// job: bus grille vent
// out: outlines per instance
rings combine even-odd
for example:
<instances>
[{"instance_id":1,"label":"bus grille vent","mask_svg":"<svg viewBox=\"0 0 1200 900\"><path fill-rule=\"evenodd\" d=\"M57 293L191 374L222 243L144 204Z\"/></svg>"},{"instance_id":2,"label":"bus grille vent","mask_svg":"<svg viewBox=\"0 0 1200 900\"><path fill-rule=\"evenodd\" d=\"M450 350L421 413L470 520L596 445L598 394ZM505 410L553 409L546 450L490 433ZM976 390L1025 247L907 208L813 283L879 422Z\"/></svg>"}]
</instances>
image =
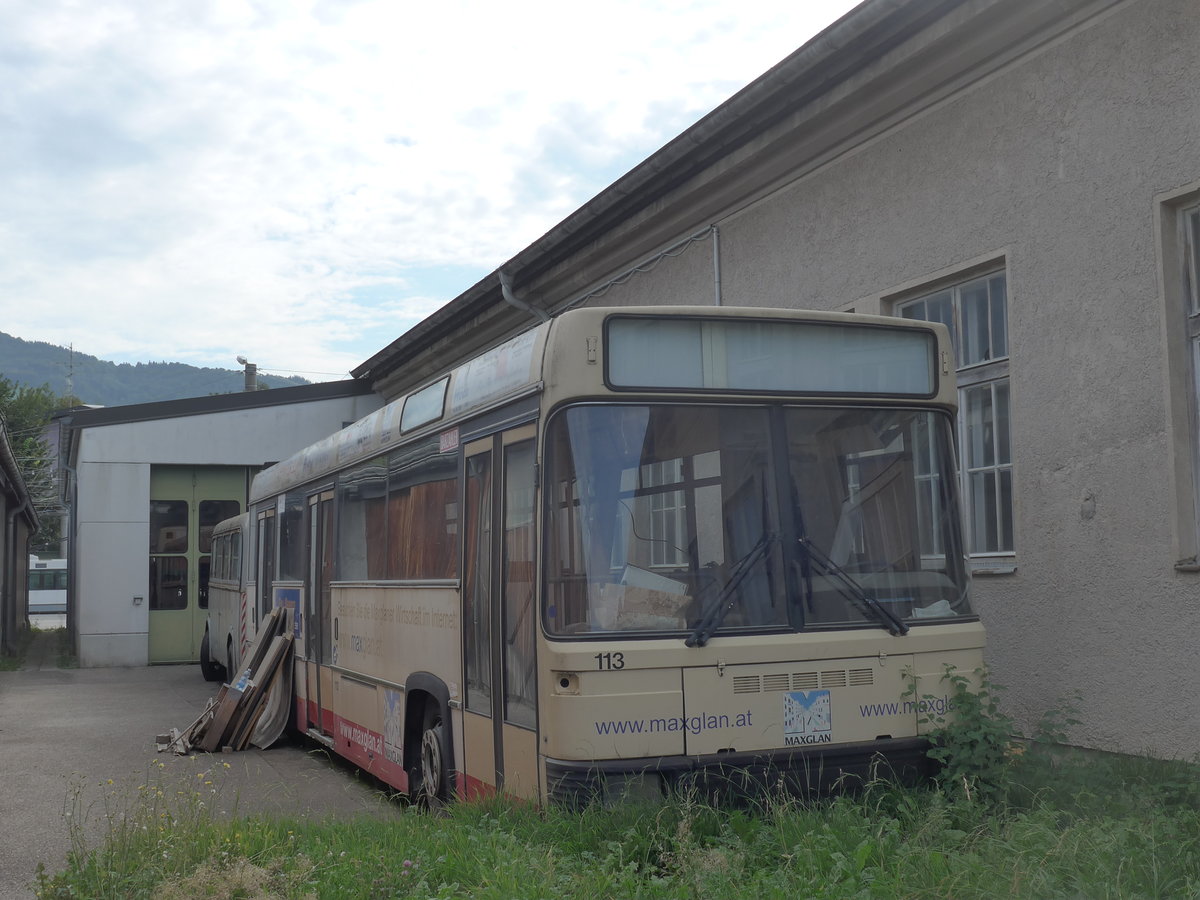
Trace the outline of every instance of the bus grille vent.
<instances>
[{"instance_id":1,"label":"bus grille vent","mask_svg":"<svg viewBox=\"0 0 1200 900\"><path fill-rule=\"evenodd\" d=\"M777 674L763 675L763 691L787 691L790 687L790 676L786 673L781 673Z\"/></svg>"},{"instance_id":2,"label":"bus grille vent","mask_svg":"<svg viewBox=\"0 0 1200 900\"><path fill-rule=\"evenodd\" d=\"M794 673L792 679L792 687L796 690L811 690L819 687L819 677L817 673Z\"/></svg>"},{"instance_id":3,"label":"bus grille vent","mask_svg":"<svg viewBox=\"0 0 1200 900\"><path fill-rule=\"evenodd\" d=\"M760 691L760 680L758 675L746 675L744 676L735 676L733 680L733 694L756 693Z\"/></svg>"},{"instance_id":4,"label":"bus grille vent","mask_svg":"<svg viewBox=\"0 0 1200 900\"><path fill-rule=\"evenodd\" d=\"M847 683L847 674L845 670L837 671L825 671L820 673L821 679L820 683L822 688L838 687L845 687Z\"/></svg>"},{"instance_id":5,"label":"bus grille vent","mask_svg":"<svg viewBox=\"0 0 1200 900\"><path fill-rule=\"evenodd\" d=\"M733 694L744 694L764 692L781 692L791 690L814 690L820 688L828 688L852 686L868 686L874 684L874 670L869 668L847 670L834 670L819 672L779 673L761 675L739 675L733 677Z\"/></svg>"}]
</instances>

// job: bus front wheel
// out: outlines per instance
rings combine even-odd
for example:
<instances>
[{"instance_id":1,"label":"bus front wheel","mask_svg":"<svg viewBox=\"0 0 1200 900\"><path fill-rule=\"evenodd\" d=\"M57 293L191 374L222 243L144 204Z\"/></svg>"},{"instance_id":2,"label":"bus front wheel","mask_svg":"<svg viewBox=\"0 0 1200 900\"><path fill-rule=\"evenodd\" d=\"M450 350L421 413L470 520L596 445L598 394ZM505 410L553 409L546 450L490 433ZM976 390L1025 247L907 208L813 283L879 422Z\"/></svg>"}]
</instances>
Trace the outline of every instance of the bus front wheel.
<instances>
[{"instance_id":1,"label":"bus front wheel","mask_svg":"<svg viewBox=\"0 0 1200 900\"><path fill-rule=\"evenodd\" d=\"M418 758L410 779L412 799L420 805L435 809L443 805L449 797L448 756L445 739L445 726L439 710L435 707L427 710L422 731Z\"/></svg>"}]
</instances>

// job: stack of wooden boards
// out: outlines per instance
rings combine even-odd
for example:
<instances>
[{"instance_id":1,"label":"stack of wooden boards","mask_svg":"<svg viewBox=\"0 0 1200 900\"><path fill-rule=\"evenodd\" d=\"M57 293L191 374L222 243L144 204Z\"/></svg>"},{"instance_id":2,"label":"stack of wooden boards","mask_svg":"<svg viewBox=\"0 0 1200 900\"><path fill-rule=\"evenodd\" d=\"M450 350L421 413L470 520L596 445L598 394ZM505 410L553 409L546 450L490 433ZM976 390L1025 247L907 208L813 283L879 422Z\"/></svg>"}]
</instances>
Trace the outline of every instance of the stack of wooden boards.
<instances>
[{"instance_id":1,"label":"stack of wooden boards","mask_svg":"<svg viewBox=\"0 0 1200 900\"><path fill-rule=\"evenodd\" d=\"M286 725L291 709L292 679L291 653L293 640L291 610L276 608L265 618L245 659L245 664L235 680L223 686L215 698L210 699L203 713L183 731L174 728L168 734L158 735L156 741L159 752L167 750L183 755L195 748L207 752L244 750L251 744L264 750L278 739Z\"/></svg>"}]
</instances>

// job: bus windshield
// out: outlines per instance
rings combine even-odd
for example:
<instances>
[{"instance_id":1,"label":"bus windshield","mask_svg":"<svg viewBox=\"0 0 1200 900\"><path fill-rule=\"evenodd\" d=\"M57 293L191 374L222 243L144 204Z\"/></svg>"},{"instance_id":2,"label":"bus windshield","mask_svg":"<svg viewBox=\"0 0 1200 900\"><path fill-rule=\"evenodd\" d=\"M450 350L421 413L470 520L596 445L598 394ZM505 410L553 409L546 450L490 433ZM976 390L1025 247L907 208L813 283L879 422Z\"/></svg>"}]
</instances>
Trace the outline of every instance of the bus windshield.
<instances>
[{"instance_id":1,"label":"bus windshield","mask_svg":"<svg viewBox=\"0 0 1200 900\"><path fill-rule=\"evenodd\" d=\"M571 407L552 419L546 443L546 539L548 550L543 612L547 633L562 636L610 633L687 635L688 645L703 644L713 633L871 626L903 634L909 625L970 616L967 573L958 515L950 416L933 410L866 407L799 407L593 404Z\"/></svg>"}]
</instances>

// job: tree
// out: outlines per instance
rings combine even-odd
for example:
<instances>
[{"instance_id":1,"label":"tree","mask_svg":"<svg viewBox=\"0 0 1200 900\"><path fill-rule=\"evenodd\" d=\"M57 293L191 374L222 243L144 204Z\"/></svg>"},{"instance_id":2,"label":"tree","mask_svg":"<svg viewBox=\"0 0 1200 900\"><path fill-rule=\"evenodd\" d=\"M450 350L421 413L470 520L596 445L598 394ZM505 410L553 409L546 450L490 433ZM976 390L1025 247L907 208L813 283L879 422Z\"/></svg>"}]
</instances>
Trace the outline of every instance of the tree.
<instances>
[{"instance_id":1,"label":"tree","mask_svg":"<svg viewBox=\"0 0 1200 900\"><path fill-rule=\"evenodd\" d=\"M17 464L30 495L42 527L31 543L31 550L48 549L57 545L60 539L60 525L62 506L58 477L59 471L58 462L45 438L46 428L56 410L79 404L77 399L55 394L47 384L36 388L22 385L0 375L0 418L4 423Z\"/></svg>"}]
</instances>

